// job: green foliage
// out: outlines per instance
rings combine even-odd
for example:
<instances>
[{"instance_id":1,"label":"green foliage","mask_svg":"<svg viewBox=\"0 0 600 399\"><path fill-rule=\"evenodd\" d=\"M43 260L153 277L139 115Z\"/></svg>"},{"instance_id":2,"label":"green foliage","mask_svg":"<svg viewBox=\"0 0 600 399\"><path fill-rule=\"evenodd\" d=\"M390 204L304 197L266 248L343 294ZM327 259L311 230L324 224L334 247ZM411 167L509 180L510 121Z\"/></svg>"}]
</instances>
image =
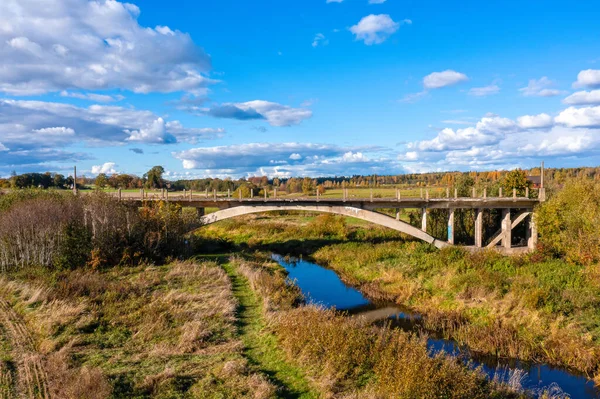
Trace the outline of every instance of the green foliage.
<instances>
[{"instance_id":1,"label":"green foliage","mask_svg":"<svg viewBox=\"0 0 600 399\"><path fill-rule=\"evenodd\" d=\"M563 189L557 193L539 208L537 222L542 244L570 261L586 265L600 262L600 182L584 179L568 180Z\"/></svg>"},{"instance_id":2,"label":"green foliage","mask_svg":"<svg viewBox=\"0 0 600 399\"><path fill-rule=\"evenodd\" d=\"M327 237L334 238L338 238L342 239L346 238L348 232L346 222L344 217L332 214L320 214L309 223L307 227L310 231L311 235L321 238Z\"/></svg>"},{"instance_id":3,"label":"green foliage","mask_svg":"<svg viewBox=\"0 0 600 399\"><path fill-rule=\"evenodd\" d=\"M72 270L87 264L89 260L93 248L92 243L92 237L90 232L85 226L74 221L70 221L63 228L62 239L59 249L54 261L54 267L60 270Z\"/></svg>"},{"instance_id":4,"label":"green foliage","mask_svg":"<svg viewBox=\"0 0 600 399\"><path fill-rule=\"evenodd\" d=\"M527 178L527 173L523 170L519 169L515 169L505 174L501 181L501 185L505 191L506 195L509 195L515 188L517 191L517 196L524 196L527 188L531 188L531 182Z\"/></svg>"},{"instance_id":5,"label":"green foliage","mask_svg":"<svg viewBox=\"0 0 600 399\"><path fill-rule=\"evenodd\" d=\"M143 176L146 180L146 187L151 188L159 188L164 187L164 182L162 177L165 171L162 166L154 166Z\"/></svg>"}]
</instances>

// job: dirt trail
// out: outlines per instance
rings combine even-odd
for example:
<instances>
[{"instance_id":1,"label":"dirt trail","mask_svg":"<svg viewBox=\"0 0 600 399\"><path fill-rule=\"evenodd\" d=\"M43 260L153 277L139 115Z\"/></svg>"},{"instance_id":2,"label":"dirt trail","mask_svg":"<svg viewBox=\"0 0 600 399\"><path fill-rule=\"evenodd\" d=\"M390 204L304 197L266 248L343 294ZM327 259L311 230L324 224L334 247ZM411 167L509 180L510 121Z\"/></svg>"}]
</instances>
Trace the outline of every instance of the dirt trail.
<instances>
[{"instance_id":1,"label":"dirt trail","mask_svg":"<svg viewBox=\"0 0 600 399\"><path fill-rule=\"evenodd\" d=\"M35 349L35 342L20 316L15 312L8 302L0 298L0 324L3 328L5 335L9 342L16 370L11 370L5 364L6 372L0 368L0 387L3 387L2 379L6 379L8 395L15 395L24 398L49 399L50 397L48 390L46 374L43 367L41 356ZM0 388L0 398L3 398L3 390ZM16 381L13 381L13 374L16 374Z\"/></svg>"}]
</instances>

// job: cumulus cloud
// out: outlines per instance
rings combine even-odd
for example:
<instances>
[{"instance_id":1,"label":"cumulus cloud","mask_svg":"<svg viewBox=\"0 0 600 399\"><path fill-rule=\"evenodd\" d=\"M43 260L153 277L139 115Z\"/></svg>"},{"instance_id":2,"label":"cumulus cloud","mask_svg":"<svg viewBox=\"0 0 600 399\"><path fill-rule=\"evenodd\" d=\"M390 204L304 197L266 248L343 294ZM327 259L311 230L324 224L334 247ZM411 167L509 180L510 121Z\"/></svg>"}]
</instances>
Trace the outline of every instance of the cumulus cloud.
<instances>
[{"instance_id":1,"label":"cumulus cloud","mask_svg":"<svg viewBox=\"0 0 600 399\"><path fill-rule=\"evenodd\" d=\"M54 150L58 148L64 148L74 145L86 144L92 146L105 145L122 145L128 142L159 143L167 144L178 140L190 142L216 137L224 131L220 129L186 128L178 121L167 121L149 111L114 106L94 105L85 108L67 104L37 101L0 100L0 142L11 151L2 154L2 162L17 162L14 157L21 156L29 157L29 163L33 165L35 158L44 163L69 159L81 159L82 155Z\"/></svg>"},{"instance_id":2,"label":"cumulus cloud","mask_svg":"<svg viewBox=\"0 0 600 399\"><path fill-rule=\"evenodd\" d=\"M573 87L578 88L587 87L591 88L595 88L600 87L600 70L587 69L589 70L584 70L580 71L578 75L577 80L573 85Z\"/></svg>"},{"instance_id":3,"label":"cumulus cloud","mask_svg":"<svg viewBox=\"0 0 600 399\"><path fill-rule=\"evenodd\" d=\"M539 158L557 157L561 158L590 156L600 154L600 107L575 108L571 107L562 111L554 119L550 114L526 115L517 118L517 122L510 119L492 115L483 117L475 126L456 130L448 128L442 129L434 139L419 141L407 144L405 151L399 154L397 159L403 163L405 169L422 172L438 170L459 169L465 170L478 168L488 169L503 168L539 162Z\"/></svg>"},{"instance_id":4,"label":"cumulus cloud","mask_svg":"<svg viewBox=\"0 0 600 399\"><path fill-rule=\"evenodd\" d=\"M576 92L563 99L563 103L570 105L587 105L600 104L600 90L593 90L591 91L582 91Z\"/></svg>"},{"instance_id":5,"label":"cumulus cloud","mask_svg":"<svg viewBox=\"0 0 600 399\"><path fill-rule=\"evenodd\" d=\"M145 27L138 24L139 8L135 5L114 0L100 1L76 0L45 0L43 6L36 0L2 0L0 7L0 91L13 95L28 95L72 89L85 90L126 89L138 93L183 91L201 95L213 81L206 76L210 69L210 59L192 40L188 34L163 26Z\"/></svg>"},{"instance_id":6,"label":"cumulus cloud","mask_svg":"<svg viewBox=\"0 0 600 399\"><path fill-rule=\"evenodd\" d=\"M347 175L355 173L380 173L398 167L387 159L378 156L374 159L367 156L367 152L376 153L382 149L374 147L343 147L326 144L298 143L251 143L237 145L197 148L173 153L173 156L181 161L185 169L193 169L202 170L208 175L226 175L243 176L264 173L272 176L325 175L337 174L342 175Z\"/></svg>"},{"instance_id":7,"label":"cumulus cloud","mask_svg":"<svg viewBox=\"0 0 600 399\"><path fill-rule=\"evenodd\" d=\"M394 22L388 14L382 14L376 15L372 14L362 18L356 25L350 27L350 31L355 35L356 40L362 40L367 45L379 44L384 42L386 40L399 29L402 24L412 24L411 20L406 19L400 22Z\"/></svg>"},{"instance_id":8,"label":"cumulus cloud","mask_svg":"<svg viewBox=\"0 0 600 399\"><path fill-rule=\"evenodd\" d=\"M500 87L495 84L494 84L482 87L471 88L469 91L469 95L470 95L478 97L483 97L499 93L500 91Z\"/></svg>"},{"instance_id":9,"label":"cumulus cloud","mask_svg":"<svg viewBox=\"0 0 600 399\"><path fill-rule=\"evenodd\" d=\"M552 88L556 84L545 76L539 79L533 79L529 80L528 85L525 87L519 89L523 96L527 96L528 97L532 96L543 97L550 97L559 95L563 93L563 91Z\"/></svg>"},{"instance_id":10,"label":"cumulus cloud","mask_svg":"<svg viewBox=\"0 0 600 399\"><path fill-rule=\"evenodd\" d=\"M105 164L92 166L91 171L92 174L96 174L97 175L101 173L108 174L113 174L118 173L116 169L115 169L117 165L113 162L106 162Z\"/></svg>"},{"instance_id":11,"label":"cumulus cloud","mask_svg":"<svg viewBox=\"0 0 600 399\"><path fill-rule=\"evenodd\" d=\"M569 127L581 127L596 128L600 127L600 105L595 107L586 107L580 108L570 107L562 111L555 119L556 122Z\"/></svg>"},{"instance_id":12,"label":"cumulus cloud","mask_svg":"<svg viewBox=\"0 0 600 399\"><path fill-rule=\"evenodd\" d=\"M225 118L241 120L249 120L264 119L272 126L280 127L285 126L290 126L299 124L303 121L312 117L312 111L304 108L296 108L272 102L260 100L255 100L242 103L226 103L208 108L202 108L196 107L192 108L188 108L189 111L221 118Z\"/></svg>"},{"instance_id":13,"label":"cumulus cloud","mask_svg":"<svg viewBox=\"0 0 600 399\"><path fill-rule=\"evenodd\" d=\"M423 86L427 89L436 89L457 84L458 83L468 80L468 78L465 74L457 72L453 70L447 70L440 72L434 72L428 75L423 78Z\"/></svg>"},{"instance_id":14,"label":"cumulus cloud","mask_svg":"<svg viewBox=\"0 0 600 399\"><path fill-rule=\"evenodd\" d=\"M554 123L553 118L549 115L545 113L542 113L537 115L525 115L518 118L517 120L520 127L525 129L534 128L546 128L552 126Z\"/></svg>"}]
</instances>

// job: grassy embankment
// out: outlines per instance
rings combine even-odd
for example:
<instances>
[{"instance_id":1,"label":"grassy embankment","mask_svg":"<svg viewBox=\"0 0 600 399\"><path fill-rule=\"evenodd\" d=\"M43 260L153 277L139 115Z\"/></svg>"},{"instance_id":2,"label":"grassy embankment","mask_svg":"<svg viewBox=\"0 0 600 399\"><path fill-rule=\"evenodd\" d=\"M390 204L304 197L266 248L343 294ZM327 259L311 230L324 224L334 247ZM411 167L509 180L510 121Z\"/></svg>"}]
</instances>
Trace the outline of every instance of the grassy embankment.
<instances>
[{"instance_id":1,"label":"grassy embankment","mask_svg":"<svg viewBox=\"0 0 600 399\"><path fill-rule=\"evenodd\" d=\"M285 272L274 262L257 262L233 257L232 264L249 282L252 288L264 301L263 310L282 347L290 359L307 370L325 397L364 398L496 398L526 397L520 390L518 374L511 379L512 386L500 383L496 380L488 382L481 372L464 367L459 361L442 354L430 357L424 339L396 329L375 327L358 318L351 318L312 306L295 306L298 291L285 283Z\"/></svg>"},{"instance_id":2,"label":"grassy embankment","mask_svg":"<svg viewBox=\"0 0 600 399\"><path fill-rule=\"evenodd\" d=\"M517 257L507 257L491 252L472 254L456 248L439 251L425 244L403 239L401 235L385 229L330 216L298 215L275 216L271 215L251 216L202 228L199 233L202 238L243 249L310 255L318 262L335 270L348 282L357 286L373 298L389 300L405 305L425 315L427 326L479 352L568 366L595 375L600 363L600 313L597 308L600 301L600 269L596 266L582 266L539 253Z\"/></svg>"}]
</instances>

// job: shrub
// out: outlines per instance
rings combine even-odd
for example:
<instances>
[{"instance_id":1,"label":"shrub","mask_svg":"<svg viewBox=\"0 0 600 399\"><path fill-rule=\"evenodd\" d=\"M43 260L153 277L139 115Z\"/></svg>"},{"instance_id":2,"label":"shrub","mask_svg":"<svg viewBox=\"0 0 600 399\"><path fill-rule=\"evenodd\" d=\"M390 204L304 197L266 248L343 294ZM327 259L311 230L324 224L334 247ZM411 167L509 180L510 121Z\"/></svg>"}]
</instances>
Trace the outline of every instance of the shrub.
<instances>
[{"instance_id":1,"label":"shrub","mask_svg":"<svg viewBox=\"0 0 600 399\"><path fill-rule=\"evenodd\" d=\"M569 261L587 265L600 262L600 182L582 178L568 181L563 189L555 194L552 198L540 207L537 220L540 235L541 243Z\"/></svg>"}]
</instances>

